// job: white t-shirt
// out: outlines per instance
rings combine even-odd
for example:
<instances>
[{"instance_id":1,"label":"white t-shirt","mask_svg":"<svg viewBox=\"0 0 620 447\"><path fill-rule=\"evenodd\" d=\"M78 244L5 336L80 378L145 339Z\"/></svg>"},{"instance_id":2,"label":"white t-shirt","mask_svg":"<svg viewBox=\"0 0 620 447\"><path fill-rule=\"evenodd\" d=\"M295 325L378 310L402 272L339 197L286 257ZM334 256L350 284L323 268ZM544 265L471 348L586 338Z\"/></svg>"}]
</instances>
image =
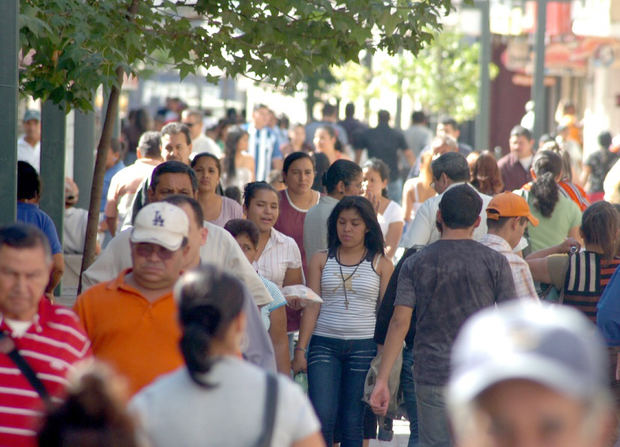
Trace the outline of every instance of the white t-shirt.
<instances>
[{"instance_id":1,"label":"white t-shirt","mask_svg":"<svg viewBox=\"0 0 620 447\"><path fill-rule=\"evenodd\" d=\"M390 224L396 222L404 222L404 216L402 207L395 202L391 200L383 213L384 214L378 214L377 217L384 239L386 237Z\"/></svg>"},{"instance_id":2,"label":"white t-shirt","mask_svg":"<svg viewBox=\"0 0 620 447\"><path fill-rule=\"evenodd\" d=\"M23 136L18 139L17 146L17 157L18 161L22 161L27 162L34 167L37 172L40 173L40 141L35 146L31 146L25 139Z\"/></svg>"},{"instance_id":3,"label":"white t-shirt","mask_svg":"<svg viewBox=\"0 0 620 447\"><path fill-rule=\"evenodd\" d=\"M75 254L82 254L84 250L84 246L88 216L88 212L87 210L75 207L65 208L64 216L63 235L63 249L64 253Z\"/></svg>"},{"instance_id":4,"label":"white t-shirt","mask_svg":"<svg viewBox=\"0 0 620 447\"><path fill-rule=\"evenodd\" d=\"M263 417L265 409L266 379L264 371L240 359L232 357L225 357L214 365L206 380L214 387L208 389L200 387L192 381L185 367L158 379L135 396L130 403L130 409L138 415L143 433L153 447L194 447L215 446L254 447L263 430ZM311 404L299 386L283 375L278 375L278 398L272 442L272 446L288 446L319 431L320 426Z\"/></svg>"},{"instance_id":5,"label":"white t-shirt","mask_svg":"<svg viewBox=\"0 0 620 447\"><path fill-rule=\"evenodd\" d=\"M269 239L258 260L254 261L253 265L259 274L273 282L279 287L283 287L283 283L287 269L294 269L302 267L302 263L300 251L294 239L272 228Z\"/></svg>"}]
</instances>

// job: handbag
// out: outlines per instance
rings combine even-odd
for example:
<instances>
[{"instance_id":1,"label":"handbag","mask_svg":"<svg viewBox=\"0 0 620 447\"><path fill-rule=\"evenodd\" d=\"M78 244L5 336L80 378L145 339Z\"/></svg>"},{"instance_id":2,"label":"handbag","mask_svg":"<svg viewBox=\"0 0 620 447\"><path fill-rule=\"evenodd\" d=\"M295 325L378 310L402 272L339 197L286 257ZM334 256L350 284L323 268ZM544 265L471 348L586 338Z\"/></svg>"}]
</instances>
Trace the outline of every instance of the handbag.
<instances>
[{"instance_id":1,"label":"handbag","mask_svg":"<svg viewBox=\"0 0 620 447\"><path fill-rule=\"evenodd\" d=\"M401 349L393 365L388 378L388 387L390 391L390 399L386 415L386 417L393 419L398 419L401 415L399 409L404 401L403 393L400 389L400 377L402 366L402 349ZM374 388L382 357L382 353L378 353L371 362L370 368L367 374L364 387L363 401L370 405L370 397Z\"/></svg>"}]
</instances>

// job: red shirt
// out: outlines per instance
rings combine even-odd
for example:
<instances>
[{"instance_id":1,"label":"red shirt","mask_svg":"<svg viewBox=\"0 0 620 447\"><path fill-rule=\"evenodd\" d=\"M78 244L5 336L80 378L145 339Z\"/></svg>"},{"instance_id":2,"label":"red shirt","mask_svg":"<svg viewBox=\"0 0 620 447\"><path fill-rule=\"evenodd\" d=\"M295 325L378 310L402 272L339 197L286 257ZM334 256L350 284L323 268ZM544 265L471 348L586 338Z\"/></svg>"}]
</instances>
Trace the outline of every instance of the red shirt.
<instances>
[{"instance_id":1,"label":"red shirt","mask_svg":"<svg viewBox=\"0 0 620 447\"><path fill-rule=\"evenodd\" d=\"M22 337L12 337L10 328L4 319L0 319L0 330L12 339L20 354L30 365L44 385L54 402L60 401L67 383L66 376L73 370L76 363L91 355L90 343L74 312L62 306L52 305L47 299L41 298L35 320ZM0 446L35 446L38 417L42 415L43 404L39 396L11 359L6 354L0 353Z\"/></svg>"},{"instance_id":2,"label":"red shirt","mask_svg":"<svg viewBox=\"0 0 620 447\"><path fill-rule=\"evenodd\" d=\"M300 251L302 260L302 268L305 278L307 278L307 266L303 240L303 232L304 222L307 211L302 210L293 205L289 200L286 190L279 191L280 198L279 207L279 216L274 228L284 234L294 239ZM296 311L286 307L287 319L287 331L291 332L299 329L301 315L301 311Z\"/></svg>"}]
</instances>

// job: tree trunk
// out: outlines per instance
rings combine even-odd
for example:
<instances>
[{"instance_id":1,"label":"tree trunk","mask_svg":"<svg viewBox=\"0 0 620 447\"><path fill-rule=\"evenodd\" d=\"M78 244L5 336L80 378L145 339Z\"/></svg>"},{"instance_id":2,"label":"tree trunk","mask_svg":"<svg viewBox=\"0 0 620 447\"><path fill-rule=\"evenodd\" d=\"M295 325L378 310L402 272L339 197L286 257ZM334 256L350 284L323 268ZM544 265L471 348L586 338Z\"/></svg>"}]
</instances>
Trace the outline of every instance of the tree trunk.
<instances>
[{"instance_id":1,"label":"tree trunk","mask_svg":"<svg viewBox=\"0 0 620 447\"><path fill-rule=\"evenodd\" d=\"M82 274L94 261L96 253L96 245L99 216L103 185L103 181L106 169L107 154L110 146L118 107L120 92L120 86L123 80L123 70L120 66L116 71L119 87L113 86L111 90L103 124L102 133L97 148L90 198L89 210L84 249L79 281L78 294L80 294L82 289Z\"/></svg>"},{"instance_id":2,"label":"tree trunk","mask_svg":"<svg viewBox=\"0 0 620 447\"><path fill-rule=\"evenodd\" d=\"M80 294L82 290L82 276L84 271L94 262L96 249L96 242L98 226L100 206L107 155L108 150L110 146L115 123L115 118L118 112L118 108L120 93L122 86L124 71L122 67L116 68L117 85L113 86L111 90L108 102L101 135L97 148L90 198L89 210L83 256L77 293ZM127 10L127 19L133 21L138 8L138 0L132 0Z\"/></svg>"}]
</instances>

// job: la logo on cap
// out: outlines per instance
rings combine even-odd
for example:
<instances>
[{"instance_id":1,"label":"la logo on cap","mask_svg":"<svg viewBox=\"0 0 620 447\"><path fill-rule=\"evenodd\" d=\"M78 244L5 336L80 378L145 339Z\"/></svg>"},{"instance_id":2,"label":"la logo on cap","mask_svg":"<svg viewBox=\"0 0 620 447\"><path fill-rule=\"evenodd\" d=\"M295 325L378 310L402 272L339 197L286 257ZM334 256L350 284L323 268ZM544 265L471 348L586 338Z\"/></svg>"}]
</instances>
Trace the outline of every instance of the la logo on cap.
<instances>
[{"instance_id":1,"label":"la logo on cap","mask_svg":"<svg viewBox=\"0 0 620 447\"><path fill-rule=\"evenodd\" d=\"M155 214L152 222L153 226L157 226L164 227L165 222L159 210L155 210Z\"/></svg>"}]
</instances>

